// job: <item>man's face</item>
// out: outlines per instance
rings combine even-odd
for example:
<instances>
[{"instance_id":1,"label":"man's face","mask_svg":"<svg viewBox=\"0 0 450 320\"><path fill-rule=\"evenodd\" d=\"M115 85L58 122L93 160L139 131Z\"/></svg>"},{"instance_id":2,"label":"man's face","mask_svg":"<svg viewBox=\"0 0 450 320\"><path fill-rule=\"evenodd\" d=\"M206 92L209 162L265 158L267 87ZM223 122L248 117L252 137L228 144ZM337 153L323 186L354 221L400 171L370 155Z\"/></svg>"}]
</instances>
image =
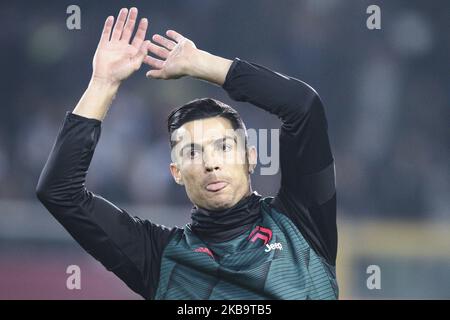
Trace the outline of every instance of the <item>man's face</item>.
<instances>
[{"instance_id":1,"label":"man's face","mask_svg":"<svg viewBox=\"0 0 450 320\"><path fill-rule=\"evenodd\" d=\"M249 173L249 169L254 167L256 160L256 148L250 148L246 154L244 137L233 129L230 121L222 117L214 117L187 122L173 133L172 138L177 142L172 151L172 162L170 168L172 174L177 183L184 185L188 196L192 203L200 207L211 210L219 210L231 207L243 197L251 192Z\"/></svg>"}]
</instances>

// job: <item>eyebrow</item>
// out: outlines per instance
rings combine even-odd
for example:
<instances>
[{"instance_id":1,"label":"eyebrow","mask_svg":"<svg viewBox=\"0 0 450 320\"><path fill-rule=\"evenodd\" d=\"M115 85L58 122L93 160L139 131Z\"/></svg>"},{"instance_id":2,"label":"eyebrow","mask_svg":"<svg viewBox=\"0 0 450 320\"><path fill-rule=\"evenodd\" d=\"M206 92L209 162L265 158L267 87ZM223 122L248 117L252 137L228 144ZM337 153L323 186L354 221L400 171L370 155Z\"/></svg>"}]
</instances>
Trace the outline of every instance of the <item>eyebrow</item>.
<instances>
[{"instance_id":1,"label":"eyebrow","mask_svg":"<svg viewBox=\"0 0 450 320\"><path fill-rule=\"evenodd\" d=\"M180 149L179 153L181 156L185 148L195 149L203 149L202 145L195 143L190 143L185 145ZM223 142L230 139L237 143L237 138L232 136L227 135L221 138L216 139L211 143L215 144L219 142Z\"/></svg>"}]
</instances>

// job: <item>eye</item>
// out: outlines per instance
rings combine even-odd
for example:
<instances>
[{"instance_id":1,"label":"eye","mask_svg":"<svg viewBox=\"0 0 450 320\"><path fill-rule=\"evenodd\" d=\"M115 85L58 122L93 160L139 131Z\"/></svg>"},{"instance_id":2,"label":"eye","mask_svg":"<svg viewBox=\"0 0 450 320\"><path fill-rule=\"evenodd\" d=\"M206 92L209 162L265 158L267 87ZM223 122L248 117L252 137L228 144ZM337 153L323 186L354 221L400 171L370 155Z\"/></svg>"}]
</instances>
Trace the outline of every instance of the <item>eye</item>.
<instances>
[{"instance_id":1,"label":"eye","mask_svg":"<svg viewBox=\"0 0 450 320\"><path fill-rule=\"evenodd\" d=\"M200 151L198 149L192 148L190 149L185 149L183 153L183 157L186 158L192 159L196 158L200 155Z\"/></svg>"},{"instance_id":2,"label":"eye","mask_svg":"<svg viewBox=\"0 0 450 320\"><path fill-rule=\"evenodd\" d=\"M221 145L221 147L222 151L227 152L231 150L232 148L233 147L229 144L224 143L224 144Z\"/></svg>"},{"instance_id":3,"label":"eye","mask_svg":"<svg viewBox=\"0 0 450 320\"><path fill-rule=\"evenodd\" d=\"M200 152L199 151L195 149L191 149L189 152L189 154L188 154L191 159L192 159L198 156Z\"/></svg>"}]
</instances>

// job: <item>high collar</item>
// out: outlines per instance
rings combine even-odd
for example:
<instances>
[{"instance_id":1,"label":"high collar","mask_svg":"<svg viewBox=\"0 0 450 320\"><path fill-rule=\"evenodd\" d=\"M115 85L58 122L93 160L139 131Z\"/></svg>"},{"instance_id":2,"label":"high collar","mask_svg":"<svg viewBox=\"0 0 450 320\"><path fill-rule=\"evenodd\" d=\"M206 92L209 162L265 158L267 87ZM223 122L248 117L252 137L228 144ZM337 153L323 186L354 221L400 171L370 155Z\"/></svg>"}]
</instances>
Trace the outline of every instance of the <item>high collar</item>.
<instances>
[{"instance_id":1,"label":"high collar","mask_svg":"<svg viewBox=\"0 0 450 320\"><path fill-rule=\"evenodd\" d=\"M191 217L192 221L191 226L192 231L196 234L203 240L209 242L222 242L227 241L241 234L250 228L260 216L260 206L259 204L261 197L256 191L242 199L232 207L222 210L209 210L196 206L193 207L191 211Z\"/></svg>"}]
</instances>

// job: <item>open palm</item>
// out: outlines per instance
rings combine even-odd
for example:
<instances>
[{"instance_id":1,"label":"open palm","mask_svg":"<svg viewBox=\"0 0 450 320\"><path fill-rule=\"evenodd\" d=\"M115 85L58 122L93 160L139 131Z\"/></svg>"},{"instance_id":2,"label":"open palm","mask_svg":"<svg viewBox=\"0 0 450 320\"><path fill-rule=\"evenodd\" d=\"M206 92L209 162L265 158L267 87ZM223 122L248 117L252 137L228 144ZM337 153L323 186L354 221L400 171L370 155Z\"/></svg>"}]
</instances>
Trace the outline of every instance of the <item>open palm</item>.
<instances>
[{"instance_id":1,"label":"open palm","mask_svg":"<svg viewBox=\"0 0 450 320\"><path fill-rule=\"evenodd\" d=\"M129 12L125 8L120 10L115 26L114 23L114 17L110 16L105 22L104 28L93 61L93 78L111 83L119 83L127 78L134 72L139 69L144 59L147 55L148 46L151 41L144 41L148 25L147 19L141 19L136 33L130 44L131 37L135 27L138 11L136 8L131 8Z\"/></svg>"},{"instance_id":2,"label":"open palm","mask_svg":"<svg viewBox=\"0 0 450 320\"><path fill-rule=\"evenodd\" d=\"M147 72L147 77L158 79L176 79L181 77L187 75L186 70L192 57L197 49L194 43L177 32L169 29L166 33L167 37L155 34L151 39L158 44L150 43L148 46L148 50L159 58L148 56L145 57L144 62L153 68L153 69Z\"/></svg>"}]
</instances>

